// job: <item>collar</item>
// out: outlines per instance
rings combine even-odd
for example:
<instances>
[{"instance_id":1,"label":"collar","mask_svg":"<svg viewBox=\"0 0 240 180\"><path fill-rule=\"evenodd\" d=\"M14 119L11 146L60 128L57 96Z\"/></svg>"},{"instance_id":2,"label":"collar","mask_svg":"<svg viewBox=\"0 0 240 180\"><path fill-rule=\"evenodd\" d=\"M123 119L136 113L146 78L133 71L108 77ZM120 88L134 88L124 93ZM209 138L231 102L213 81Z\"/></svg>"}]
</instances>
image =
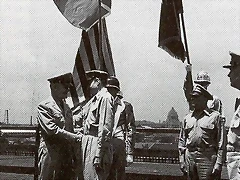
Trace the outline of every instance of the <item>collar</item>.
<instances>
[{"instance_id":1,"label":"collar","mask_svg":"<svg viewBox=\"0 0 240 180\"><path fill-rule=\"evenodd\" d=\"M211 113L209 108L205 108L199 115L206 114L204 115L210 116L210 112ZM194 110L190 113L192 113L191 116L192 117L195 111Z\"/></svg>"}]
</instances>

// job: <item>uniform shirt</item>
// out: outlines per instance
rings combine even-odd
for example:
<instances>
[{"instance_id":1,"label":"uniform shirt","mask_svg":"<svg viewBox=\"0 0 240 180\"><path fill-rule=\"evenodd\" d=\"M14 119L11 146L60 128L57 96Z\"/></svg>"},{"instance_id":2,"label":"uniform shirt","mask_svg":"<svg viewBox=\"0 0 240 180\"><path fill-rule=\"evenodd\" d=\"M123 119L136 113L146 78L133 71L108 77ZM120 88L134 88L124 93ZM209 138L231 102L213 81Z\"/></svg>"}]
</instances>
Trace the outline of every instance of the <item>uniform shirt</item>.
<instances>
[{"instance_id":1,"label":"uniform shirt","mask_svg":"<svg viewBox=\"0 0 240 180\"><path fill-rule=\"evenodd\" d=\"M228 151L240 151L240 106L238 106L238 107L234 113L233 117L230 124L228 135L227 150Z\"/></svg>"},{"instance_id":2,"label":"uniform shirt","mask_svg":"<svg viewBox=\"0 0 240 180\"><path fill-rule=\"evenodd\" d=\"M115 118L116 127L115 131L113 133L113 137L116 138L123 140L125 140L126 148L126 153L130 155L130 154L132 155L133 153L135 141L134 143L134 134L136 129L135 124L135 118L133 110L133 106L128 102L118 98L115 102L118 106L122 106L124 108L117 108L117 112L115 114ZM121 112L118 112L118 110L121 111Z\"/></svg>"},{"instance_id":3,"label":"uniform shirt","mask_svg":"<svg viewBox=\"0 0 240 180\"><path fill-rule=\"evenodd\" d=\"M217 111L213 111L209 109L205 109L197 118L193 115L194 111L189 113L185 118L182 124L180 132L179 141L179 149L180 155L184 153L186 149L190 149L199 148L203 150L209 148L215 149L217 157L217 163L222 164L223 158L223 151L225 147L224 136L225 131L224 122Z\"/></svg>"},{"instance_id":4,"label":"uniform shirt","mask_svg":"<svg viewBox=\"0 0 240 180\"><path fill-rule=\"evenodd\" d=\"M37 116L37 120L41 128L41 138L43 138L46 142L47 143L54 144L58 144L64 141L64 139L67 140L72 140L71 133L68 132L73 132L73 124L72 113L68 105L63 101L62 102L62 107L59 106L52 97L49 97L48 99L40 103L37 108L38 114Z\"/></svg>"},{"instance_id":5,"label":"uniform shirt","mask_svg":"<svg viewBox=\"0 0 240 180\"><path fill-rule=\"evenodd\" d=\"M97 146L96 157L100 157L102 153L104 150L104 148L108 146L112 137L113 126L114 120L114 111L115 113L114 104L114 100L112 96L107 90L106 88L102 88L97 94L90 99L88 103L83 106L81 111L79 115L78 116L77 124L82 121L83 123L83 134L98 137L97 144L98 142Z\"/></svg>"}]
</instances>

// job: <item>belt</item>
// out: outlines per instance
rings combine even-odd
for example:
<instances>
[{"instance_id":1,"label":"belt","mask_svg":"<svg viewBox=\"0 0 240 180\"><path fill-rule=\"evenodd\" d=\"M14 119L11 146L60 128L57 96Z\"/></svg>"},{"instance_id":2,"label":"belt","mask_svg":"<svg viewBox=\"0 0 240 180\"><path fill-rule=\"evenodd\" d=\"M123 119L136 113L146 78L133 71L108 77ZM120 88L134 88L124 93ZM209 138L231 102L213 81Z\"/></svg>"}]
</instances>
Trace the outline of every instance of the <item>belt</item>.
<instances>
[{"instance_id":1,"label":"belt","mask_svg":"<svg viewBox=\"0 0 240 180\"><path fill-rule=\"evenodd\" d=\"M203 147L187 147L188 151L191 152L197 151L200 152L210 152L215 151L217 150L213 147L201 148Z\"/></svg>"}]
</instances>

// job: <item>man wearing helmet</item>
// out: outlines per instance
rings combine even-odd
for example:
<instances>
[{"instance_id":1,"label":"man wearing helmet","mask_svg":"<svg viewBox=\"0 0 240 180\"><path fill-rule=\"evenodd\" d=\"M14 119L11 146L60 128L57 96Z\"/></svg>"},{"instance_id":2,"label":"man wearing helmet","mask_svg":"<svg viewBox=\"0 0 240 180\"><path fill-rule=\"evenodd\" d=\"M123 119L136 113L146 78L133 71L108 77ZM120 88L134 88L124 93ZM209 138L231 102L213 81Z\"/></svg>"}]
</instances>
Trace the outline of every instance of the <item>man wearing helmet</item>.
<instances>
[{"instance_id":1,"label":"man wearing helmet","mask_svg":"<svg viewBox=\"0 0 240 180\"><path fill-rule=\"evenodd\" d=\"M190 110L194 110L193 109L191 98L191 94L190 96L193 87L191 74L192 70L192 67L189 63L188 65L187 63L186 68L187 73L186 78L184 82L184 91L187 101L188 101ZM206 90L211 83L210 78L210 77L208 73L204 71L200 71L197 75L196 79L194 81L195 84L199 84L205 88ZM222 107L222 103L220 99L217 96L213 95L213 100L209 100L207 103L208 108L219 112L222 116L223 112Z\"/></svg>"}]
</instances>

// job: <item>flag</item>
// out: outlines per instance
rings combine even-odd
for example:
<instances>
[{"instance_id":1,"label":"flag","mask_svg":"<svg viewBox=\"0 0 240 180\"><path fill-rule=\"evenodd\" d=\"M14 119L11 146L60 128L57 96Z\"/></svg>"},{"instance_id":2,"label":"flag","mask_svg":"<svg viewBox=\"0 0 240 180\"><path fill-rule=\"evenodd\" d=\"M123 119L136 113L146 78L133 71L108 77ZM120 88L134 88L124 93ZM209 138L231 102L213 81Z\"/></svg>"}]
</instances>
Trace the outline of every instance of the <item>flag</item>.
<instances>
[{"instance_id":1,"label":"flag","mask_svg":"<svg viewBox=\"0 0 240 180\"><path fill-rule=\"evenodd\" d=\"M66 19L73 25L86 31L88 30L95 24L99 21L99 0L53 0L59 10ZM101 18L103 18L110 14L111 8L111 0L101 0Z\"/></svg>"},{"instance_id":2,"label":"flag","mask_svg":"<svg viewBox=\"0 0 240 180\"><path fill-rule=\"evenodd\" d=\"M159 42L158 46L166 51L172 56L183 61L184 63L185 57L185 51L181 38L180 19L178 14L183 13L182 0L162 0L160 17L159 38Z\"/></svg>"},{"instance_id":3,"label":"flag","mask_svg":"<svg viewBox=\"0 0 240 180\"><path fill-rule=\"evenodd\" d=\"M90 94L89 95L87 80L85 72L87 71L96 69L106 71L111 76L115 76L115 70L112 55L110 44L109 42L107 30L106 23L105 19L102 19L102 47L100 50L99 31L99 23L95 24L89 31L82 31L82 36L80 44L80 46L78 49L75 60L75 64L73 70L73 81L76 88L77 94L80 99L79 100L80 102L85 100L89 98ZM102 53L102 59L100 59L100 53Z\"/></svg>"}]
</instances>

